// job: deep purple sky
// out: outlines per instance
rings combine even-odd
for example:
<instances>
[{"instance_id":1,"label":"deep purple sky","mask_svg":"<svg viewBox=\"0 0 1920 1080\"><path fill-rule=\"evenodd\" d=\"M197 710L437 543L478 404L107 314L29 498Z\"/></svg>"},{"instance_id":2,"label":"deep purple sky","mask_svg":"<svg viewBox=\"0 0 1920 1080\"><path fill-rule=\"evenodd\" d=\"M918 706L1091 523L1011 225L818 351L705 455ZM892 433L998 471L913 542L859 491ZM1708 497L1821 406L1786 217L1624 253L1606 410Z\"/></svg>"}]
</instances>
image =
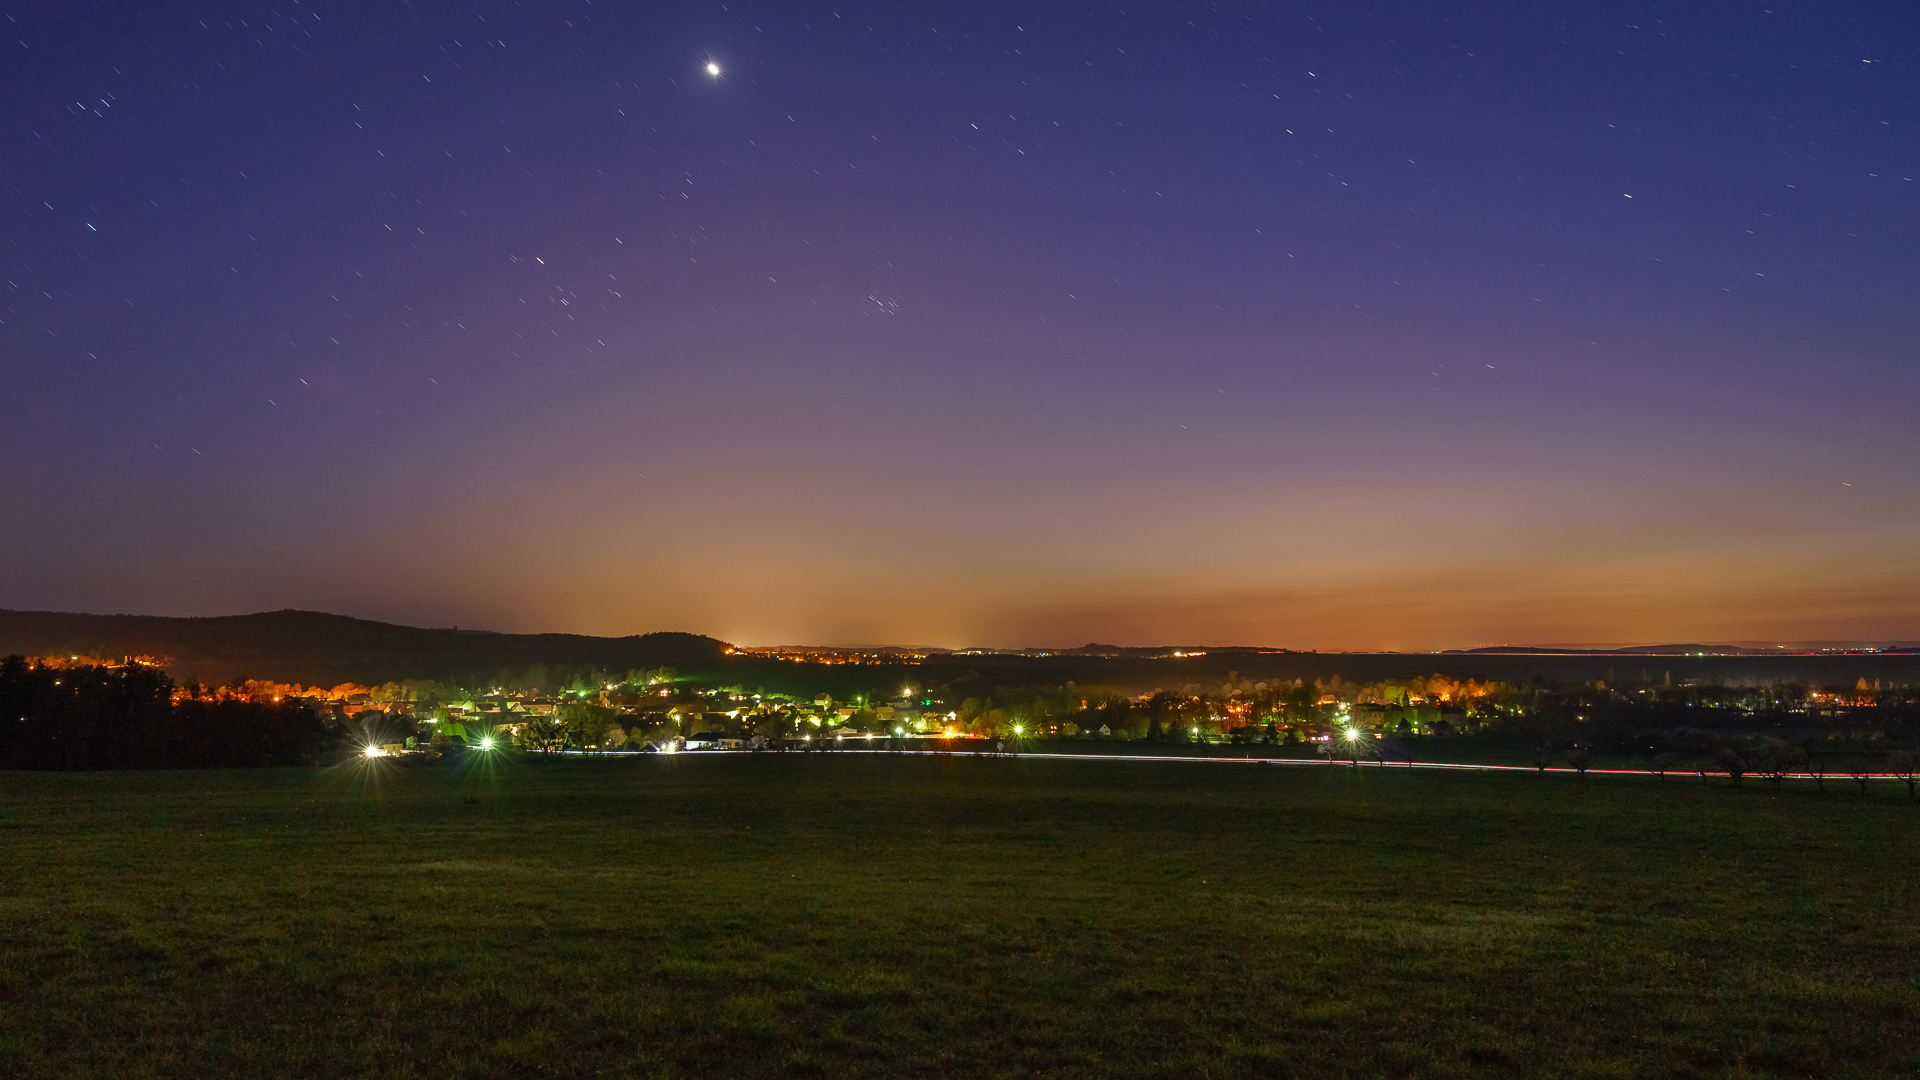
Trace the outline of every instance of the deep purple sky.
<instances>
[{"instance_id":1,"label":"deep purple sky","mask_svg":"<svg viewBox=\"0 0 1920 1080\"><path fill-rule=\"evenodd\" d=\"M1438 648L1491 642L1920 637L1920 181L1920 23L1911 4L1437 4L947 5L492 3L110 4L37 0L0 14L0 484L0 606L182 615L303 606L421 624L613 633L682 628L749 643L858 641L1015 645L1229 641L1318 648Z\"/></svg>"}]
</instances>

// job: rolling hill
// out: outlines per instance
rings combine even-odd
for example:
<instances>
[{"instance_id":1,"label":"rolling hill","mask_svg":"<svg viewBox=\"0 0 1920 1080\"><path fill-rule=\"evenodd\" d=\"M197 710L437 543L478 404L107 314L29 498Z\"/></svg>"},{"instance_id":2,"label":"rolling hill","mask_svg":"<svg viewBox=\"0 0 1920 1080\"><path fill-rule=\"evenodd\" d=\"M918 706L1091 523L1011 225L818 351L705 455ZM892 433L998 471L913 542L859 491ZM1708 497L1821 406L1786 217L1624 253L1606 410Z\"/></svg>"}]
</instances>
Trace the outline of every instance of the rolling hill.
<instances>
[{"instance_id":1,"label":"rolling hill","mask_svg":"<svg viewBox=\"0 0 1920 1080\"><path fill-rule=\"evenodd\" d=\"M712 661L726 654L728 644L702 635L666 632L611 638L571 634L510 634L470 630L417 628L318 612L290 610L204 618L81 614L0 609L0 654L169 657L167 668L177 681L215 684L246 678L328 685L349 681L370 684L406 679L482 681L505 669L518 672L536 664L591 665L622 673L633 668Z\"/></svg>"}]
</instances>

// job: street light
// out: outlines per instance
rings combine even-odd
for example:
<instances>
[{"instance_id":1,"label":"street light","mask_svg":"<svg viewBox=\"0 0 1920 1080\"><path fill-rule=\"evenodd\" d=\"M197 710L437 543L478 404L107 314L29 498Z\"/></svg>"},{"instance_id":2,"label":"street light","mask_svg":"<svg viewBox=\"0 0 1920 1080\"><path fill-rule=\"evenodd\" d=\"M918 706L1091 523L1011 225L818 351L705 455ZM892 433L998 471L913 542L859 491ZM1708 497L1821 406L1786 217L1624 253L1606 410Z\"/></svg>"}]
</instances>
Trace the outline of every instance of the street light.
<instances>
[{"instance_id":1,"label":"street light","mask_svg":"<svg viewBox=\"0 0 1920 1080\"><path fill-rule=\"evenodd\" d=\"M1358 741L1360 733L1357 728L1349 727L1346 730L1346 740L1348 741L1352 767L1357 769L1358 757Z\"/></svg>"}]
</instances>

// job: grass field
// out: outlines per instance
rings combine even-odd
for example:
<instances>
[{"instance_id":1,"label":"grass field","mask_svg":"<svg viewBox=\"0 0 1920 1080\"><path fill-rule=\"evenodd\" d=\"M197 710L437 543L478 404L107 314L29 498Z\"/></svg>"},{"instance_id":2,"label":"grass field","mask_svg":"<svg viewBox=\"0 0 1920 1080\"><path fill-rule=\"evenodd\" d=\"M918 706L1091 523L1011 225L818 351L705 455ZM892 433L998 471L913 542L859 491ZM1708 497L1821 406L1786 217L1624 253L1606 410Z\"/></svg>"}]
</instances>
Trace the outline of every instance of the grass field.
<instances>
[{"instance_id":1,"label":"grass field","mask_svg":"<svg viewBox=\"0 0 1920 1080\"><path fill-rule=\"evenodd\" d=\"M0 774L0 1074L43 1076L1487 1076L1914 1077L1920 1065L1920 811L1895 784L1866 797L1670 780L1106 761L734 754L591 762L178 773Z\"/></svg>"}]
</instances>

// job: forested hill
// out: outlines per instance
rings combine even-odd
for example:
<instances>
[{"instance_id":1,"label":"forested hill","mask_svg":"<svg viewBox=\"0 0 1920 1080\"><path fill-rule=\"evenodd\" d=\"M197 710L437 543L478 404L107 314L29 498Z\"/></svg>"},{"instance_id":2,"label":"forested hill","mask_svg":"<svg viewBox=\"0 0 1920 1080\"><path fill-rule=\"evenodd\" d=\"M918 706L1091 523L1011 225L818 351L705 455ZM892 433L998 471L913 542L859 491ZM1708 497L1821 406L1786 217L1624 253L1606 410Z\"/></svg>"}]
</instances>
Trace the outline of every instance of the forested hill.
<instances>
[{"instance_id":1,"label":"forested hill","mask_svg":"<svg viewBox=\"0 0 1920 1080\"><path fill-rule=\"evenodd\" d=\"M318 612L288 610L233 616L189 618L0 610L0 655L164 656L175 681L215 684L246 678L327 685L350 682L375 684L406 679L434 679L478 683L506 670L520 672L535 664L593 665L622 674L633 668L706 662L724 655L727 644L701 635L667 632L611 638L569 634L510 634L468 630L415 628Z\"/></svg>"}]
</instances>

